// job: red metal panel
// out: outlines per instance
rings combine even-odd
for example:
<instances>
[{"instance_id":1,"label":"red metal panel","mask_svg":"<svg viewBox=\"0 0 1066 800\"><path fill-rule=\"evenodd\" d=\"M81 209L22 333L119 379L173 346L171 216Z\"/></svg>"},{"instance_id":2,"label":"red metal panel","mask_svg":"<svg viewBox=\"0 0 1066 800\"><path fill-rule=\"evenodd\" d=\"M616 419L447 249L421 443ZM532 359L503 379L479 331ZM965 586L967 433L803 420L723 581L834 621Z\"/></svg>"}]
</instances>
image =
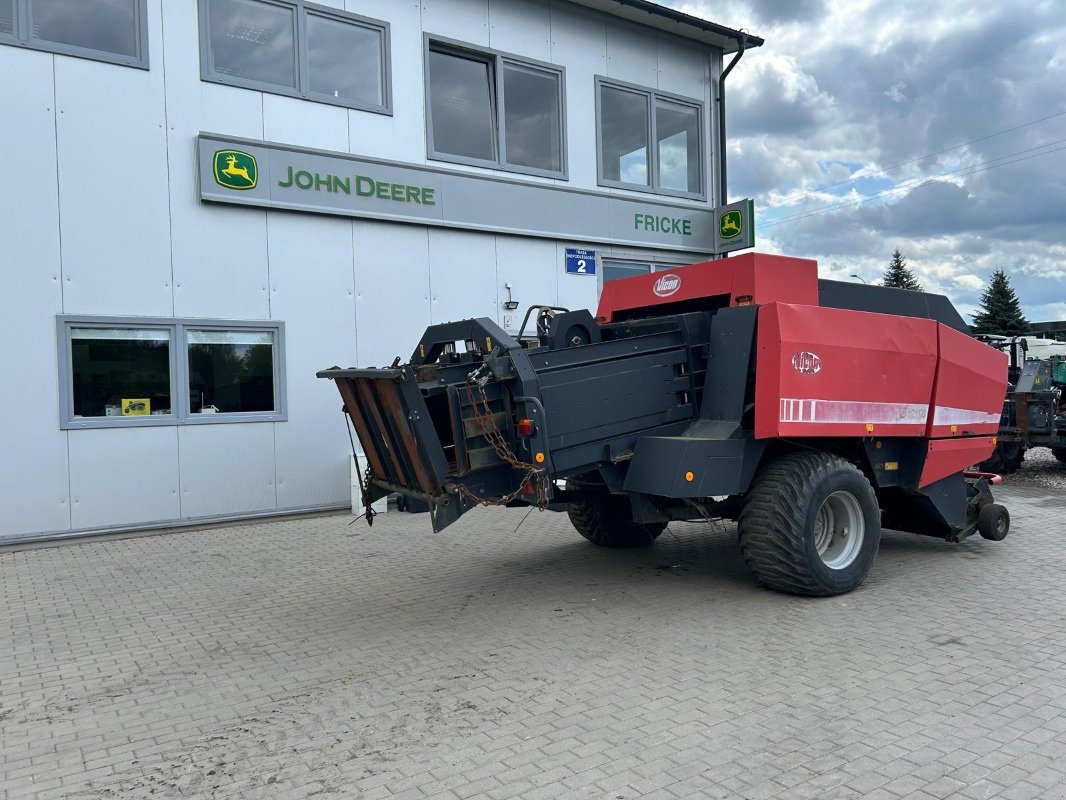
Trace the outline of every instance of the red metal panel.
<instances>
[{"instance_id":1,"label":"red metal panel","mask_svg":"<svg viewBox=\"0 0 1066 800\"><path fill-rule=\"evenodd\" d=\"M998 430L1007 383L1008 355L942 324L938 328L940 359L937 373L933 404L927 435L933 438L982 434L995 434Z\"/></svg>"},{"instance_id":2,"label":"red metal panel","mask_svg":"<svg viewBox=\"0 0 1066 800\"><path fill-rule=\"evenodd\" d=\"M928 452L919 483L919 488L923 487L950 475L961 472L991 456L995 443L994 436L953 438L928 441Z\"/></svg>"},{"instance_id":3,"label":"red metal panel","mask_svg":"<svg viewBox=\"0 0 1066 800\"><path fill-rule=\"evenodd\" d=\"M704 262L674 270L612 281L604 284L596 316L598 322L612 322L620 312L646 308L652 309L681 302L720 297L723 305L752 304L758 305L777 301L818 305L817 261L757 253L746 253L735 257Z\"/></svg>"},{"instance_id":4,"label":"red metal panel","mask_svg":"<svg viewBox=\"0 0 1066 800\"><path fill-rule=\"evenodd\" d=\"M756 438L801 437L925 436L937 359L937 323L931 320L804 305L773 303L760 308L757 340L756 411Z\"/></svg>"}]
</instances>

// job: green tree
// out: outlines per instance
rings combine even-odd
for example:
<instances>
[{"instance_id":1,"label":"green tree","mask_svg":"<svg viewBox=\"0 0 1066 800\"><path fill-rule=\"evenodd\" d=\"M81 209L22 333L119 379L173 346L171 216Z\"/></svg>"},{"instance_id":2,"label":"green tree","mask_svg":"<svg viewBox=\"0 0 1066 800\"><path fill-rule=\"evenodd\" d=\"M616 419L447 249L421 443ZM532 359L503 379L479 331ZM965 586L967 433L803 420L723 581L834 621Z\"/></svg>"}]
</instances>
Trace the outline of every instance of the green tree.
<instances>
[{"instance_id":1,"label":"green tree","mask_svg":"<svg viewBox=\"0 0 1066 800\"><path fill-rule=\"evenodd\" d=\"M922 286L906 264L906 258L898 248L894 252L889 265L883 276L882 286L891 287L923 292Z\"/></svg>"},{"instance_id":2,"label":"green tree","mask_svg":"<svg viewBox=\"0 0 1066 800\"><path fill-rule=\"evenodd\" d=\"M979 312L973 315L974 321L972 327L973 333L1009 336L1019 336L1030 332L1029 322L1024 316L1018 299L1007 275L1002 269L996 269L990 277L989 284L982 295Z\"/></svg>"}]
</instances>

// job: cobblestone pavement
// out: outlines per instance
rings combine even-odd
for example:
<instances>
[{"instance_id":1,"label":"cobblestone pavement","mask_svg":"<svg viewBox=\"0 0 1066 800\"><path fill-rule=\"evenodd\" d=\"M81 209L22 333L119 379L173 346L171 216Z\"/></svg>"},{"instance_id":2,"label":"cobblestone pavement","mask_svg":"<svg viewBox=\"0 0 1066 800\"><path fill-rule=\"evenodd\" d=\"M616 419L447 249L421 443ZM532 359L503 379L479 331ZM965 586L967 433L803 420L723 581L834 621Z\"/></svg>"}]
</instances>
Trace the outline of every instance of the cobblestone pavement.
<instances>
[{"instance_id":1,"label":"cobblestone pavement","mask_svg":"<svg viewBox=\"0 0 1066 800\"><path fill-rule=\"evenodd\" d=\"M771 798L1066 798L1066 498L1042 488L1014 487L1000 491L1013 513L1015 528L1003 544L971 539L960 546L889 532L867 583L850 595L821 601L766 592L745 572L732 528L673 524L654 548L641 551L604 551L579 540L563 515L534 512L521 526L523 511L478 510L440 536L429 533L426 517L388 513L371 528L338 515L0 552L0 798L232 797L295 798Z\"/></svg>"}]
</instances>

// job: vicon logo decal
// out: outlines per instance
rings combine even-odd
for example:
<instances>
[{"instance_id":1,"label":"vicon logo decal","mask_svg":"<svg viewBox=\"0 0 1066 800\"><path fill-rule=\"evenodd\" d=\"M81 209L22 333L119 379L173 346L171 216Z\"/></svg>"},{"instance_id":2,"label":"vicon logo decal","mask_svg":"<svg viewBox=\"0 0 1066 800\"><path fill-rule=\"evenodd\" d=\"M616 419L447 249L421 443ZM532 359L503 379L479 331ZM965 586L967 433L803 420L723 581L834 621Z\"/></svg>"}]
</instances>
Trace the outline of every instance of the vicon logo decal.
<instances>
[{"instance_id":1,"label":"vicon logo decal","mask_svg":"<svg viewBox=\"0 0 1066 800\"><path fill-rule=\"evenodd\" d=\"M796 353L792 356L791 363L794 369L801 374L812 375L821 371L821 359L817 354L806 351L801 351Z\"/></svg>"},{"instance_id":2,"label":"vicon logo decal","mask_svg":"<svg viewBox=\"0 0 1066 800\"><path fill-rule=\"evenodd\" d=\"M666 274L659 277L653 285L653 293L659 297L667 297L673 295L680 289L681 283L681 278L674 274Z\"/></svg>"}]
</instances>

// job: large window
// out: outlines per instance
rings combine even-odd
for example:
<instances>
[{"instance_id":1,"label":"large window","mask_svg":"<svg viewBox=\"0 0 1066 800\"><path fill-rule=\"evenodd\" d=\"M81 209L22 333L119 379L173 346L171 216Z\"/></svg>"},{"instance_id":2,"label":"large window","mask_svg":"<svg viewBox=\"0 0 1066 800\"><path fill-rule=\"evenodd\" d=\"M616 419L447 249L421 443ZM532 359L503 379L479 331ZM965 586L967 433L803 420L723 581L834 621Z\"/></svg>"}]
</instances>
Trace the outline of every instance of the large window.
<instances>
[{"instance_id":1,"label":"large window","mask_svg":"<svg viewBox=\"0 0 1066 800\"><path fill-rule=\"evenodd\" d=\"M389 74L389 24L299 0L200 0L201 40L201 75L205 80L382 113L390 113Z\"/></svg>"},{"instance_id":2,"label":"large window","mask_svg":"<svg viewBox=\"0 0 1066 800\"><path fill-rule=\"evenodd\" d=\"M620 257L618 258L605 258L601 259L602 267L602 279L604 283L611 281L650 273L675 270L686 265L677 263L645 261Z\"/></svg>"},{"instance_id":3,"label":"large window","mask_svg":"<svg viewBox=\"0 0 1066 800\"><path fill-rule=\"evenodd\" d=\"M480 50L427 38L426 68L427 76L427 106L430 158L555 177L565 177L566 168L563 119L564 93L563 68L520 59L493 51Z\"/></svg>"},{"instance_id":4,"label":"large window","mask_svg":"<svg viewBox=\"0 0 1066 800\"><path fill-rule=\"evenodd\" d=\"M699 102L597 78L599 167L600 185L643 190L662 194L700 198L704 197L702 130L703 108Z\"/></svg>"},{"instance_id":5,"label":"large window","mask_svg":"<svg viewBox=\"0 0 1066 800\"><path fill-rule=\"evenodd\" d=\"M76 317L63 316L58 319L62 391L61 428L74 428L284 419L283 323L257 323L219 321Z\"/></svg>"},{"instance_id":6,"label":"large window","mask_svg":"<svg viewBox=\"0 0 1066 800\"><path fill-rule=\"evenodd\" d=\"M146 0L0 0L0 41L52 52L144 68L148 67L146 16Z\"/></svg>"}]
</instances>

